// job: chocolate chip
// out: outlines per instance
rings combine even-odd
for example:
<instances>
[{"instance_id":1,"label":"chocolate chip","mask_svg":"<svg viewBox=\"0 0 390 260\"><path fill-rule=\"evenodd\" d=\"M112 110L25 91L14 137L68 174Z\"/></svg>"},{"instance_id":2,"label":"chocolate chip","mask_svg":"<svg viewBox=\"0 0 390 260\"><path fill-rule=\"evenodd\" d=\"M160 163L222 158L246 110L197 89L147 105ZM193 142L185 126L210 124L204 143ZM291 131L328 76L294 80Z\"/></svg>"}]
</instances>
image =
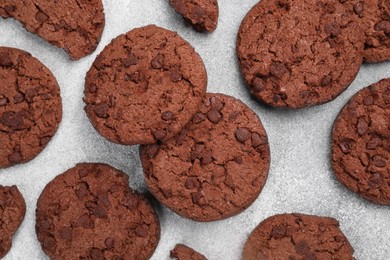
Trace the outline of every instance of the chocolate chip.
<instances>
[{"instance_id":1,"label":"chocolate chip","mask_svg":"<svg viewBox=\"0 0 390 260\"><path fill-rule=\"evenodd\" d=\"M360 2L356 3L353 7L353 9L357 16L358 15L360 17L364 16L363 15L363 2Z\"/></svg>"},{"instance_id":2,"label":"chocolate chip","mask_svg":"<svg viewBox=\"0 0 390 260\"><path fill-rule=\"evenodd\" d=\"M359 118L357 125L357 131L359 135L362 135L367 132L368 128L368 124L367 123L364 119L364 118L360 117L362 118Z\"/></svg>"},{"instance_id":3,"label":"chocolate chip","mask_svg":"<svg viewBox=\"0 0 390 260\"><path fill-rule=\"evenodd\" d=\"M261 145L266 143L266 139L265 138L260 136L259 134L255 133L254 132L251 136L252 147L255 148Z\"/></svg>"},{"instance_id":4,"label":"chocolate chip","mask_svg":"<svg viewBox=\"0 0 390 260\"><path fill-rule=\"evenodd\" d=\"M162 119L166 121L171 120L173 117L173 113L169 111L165 111L167 112L163 112L161 116Z\"/></svg>"},{"instance_id":5,"label":"chocolate chip","mask_svg":"<svg viewBox=\"0 0 390 260\"><path fill-rule=\"evenodd\" d=\"M373 150L377 147L381 145L382 145L382 140L378 137L375 136L371 138L368 142L366 146L367 149L369 150Z\"/></svg>"},{"instance_id":6,"label":"chocolate chip","mask_svg":"<svg viewBox=\"0 0 390 260\"><path fill-rule=\"evenodd\" d=\"M332 76L330 75L326 75L326 77L325 75L321 81L321 86L325 86L329 85L329 82L330 84L332 80Z\"/></svg>"},{"instance_id":7,"label":"chocolate chip","mask_svg":"<svg viewBox=\"0 0 390 260\"><path fill-rule=\"evenodd\" d=\"M94 224L93 222L87 214L86 214L82 215L82 216L78 218L77 222L76 222L78 226L88 229L92 229L94 228Z\"/></svg>"},{"instance_id":8,"label":"chocolate chip","mask_svg":"<svg viewBox=\"0 0 390 260\"><path fill-rule=\"evenodd\" d=\"M322 222L321 222L318 227L321 232L325 232L326 230L326 225Z\"/></svg>"},{"instance_id":9,"label":"chocolate chip","mask_svg":"<svg viewBox=\"0 0 390 260\"><path fill-rule=\"evenodd\" d=\"M97 248L92 248L90 251L90 256L92 260L105 260L104 253L103 251Z\"/></svg>"},{"instance_id":10,"label":"chocolate chip","mask_svg":"<svg viewBox=\"0 0 390 260\"><path fill-rule=\"evenodd\" d=\"M155 139L160 140L162 140L166 135L166 131L164 130L155 130L157 131L153 131L152 133L155 138Z\"/></svg>"},{"instance_id":11,"label":"chocolate chip","mask_svg":"<svg viewBox=\"0 0 390 260\"><path fill-rule=\"evenodd\" d=\"M108 108L109 108L107 104L106 103L102 103L100 104L95 106L94 109L96 116L97 116L101 118L108 118L109 114L108 116Z\"/></svg>"},{"instance_id":12,"label":"chocolate chip","mask_svg":"<svg viewBox=\"0 0 390 260\"><path fill-rule=\"evenodd\" d=\"M82 168L77 172L79 173L79 177L82 178L87 176L88 175L88 171L86 169Z\"/></svg>"},{"instance_id":13,"label":"chocolate chip","mask_svg":"<svg viewBox=\"0 0 390 260\"><path fill-rule=\"evenodd\" d=\"M243 163L243 159L240 157L235 157L234 160L237 164L242 164Z\"/></svg>"},{"instance_id":14,"label":"chocolate chip","mask_svg":"<svg viewBox=\"0 0 390 260\"><path fill-rule=\"evenodd\" d=\"M383 157L379 155L375 155L374 157L373 155L372 161L374 162L375 166L380 167L380 168L385 167L386 163L385 165L385 161Z\"/></svg>"},{"instance_id":15,"label":"chocolate chip","mask_svg":"<svg viewBox=\"0 0 390 260\"><path fill-rule=\"evenodd\" d=\"M72 240L72 229L68 227L63 228L61 229L59 234L61 239L68 240Z\"/></svg>"},{"instance_id":16,"label":"chocolate chip","mask_svg":"<svg viewBox=\"0 0 390 260\"><path fill-rule=\"evenodd\" d=\"M188 177L185 182L185 186L186 188L191 190L192 189L198 189L200 187L200 183L196 177Z\"/></svg>"},{"instance_id":17,"label":"chocolate chip","mask_svg":"<svg viewBox=\"0 0 390 260\"><path fill-rule=\"evenodd\" d=\"M253 82L252 87L253 85L253 89L255 92L259 92L264 89L265 85L265 81L263 79L256 77Z\"/></svg>"},{"instance_id":18,"label":"chocolate chip","mask_svg":"<svg viewBox=\"0 0 390 260\"><path fill-rule=\"evenodd\" d=\"M113 248L115 240L114 238L110 237L109 237L105 239L105 245L107 249L109 249Z\"/></svg>"},{"instance_id":19,"label":"chocolate chip","mask_svg":"<svg viewBox=\"0 0 390 260\"><path fill-rule=\"evenodd\" d=\"M127 58L124 59L123 64L125 68L127 68L133 65L136 65L138 63L138 59L134 54L130 54Z\"/></svg>"},{"instance_id":20,"label":"chocolate chip","mask_svg":"<svg viewBox=\"0 0 390 260\"><path fill-rule=\"evenodd\" d=\"M282 78L285 73L287 72L287 68L286 67L283 63L279 62L272 62L272 64L270 66L270 73L274 76L278 78Z\"/></svg>"},{"instance_id":21,"label":"chocolate chip","mask_svg":"<svg viewBox=\"0 0 390 260\"><path fill-rule=\"evenodd\" d=\"M210 101L212 108L218 111L218 112L222 110L224 106L224 104L220 101L221 100L215 97L211 97Z\"/></svg>"},{"instance_id":22,"label":"chocolate chip","mask_svg":"<svg viewBox=\"0 0 390 260\"><path fill-rule=\"evenodd\" d=\"M201 22L204 16L206 16L206 10L200 6L198 5L193 5L193 7L191 13L192 14L194 19L199 23Z\"/></svg>"},{"instance_id":23,"label":"chocolate chip","mask_svg":"<svg viewBox=\"0 0 390 260\"><path fill-rule=\"evenodd\" d=\"M198 112L193 118L192 121L193 123L198 124L202 122L206 119L206 116L202 113Z\"/></svg>"},{"instance_id":24,"label":"chocolate chip","mask_svg":"<svg viewBox=\"0 0 390 260\"><path fill-rule=\"evenodd\" d=\"M83 182L79 183L77 187L75 192L77 196L79 199L83 199L88 193L88 184L86 182Z\"/></svg>"},{"instance_id":25,"label":"chocolate chip","mask_svg":"<svg viewBox=\"0 0 390 260\"><path fill-rule=\"evenodd\" d=\"M138 226L135 230L136 235L140 237L146 237L148 233L148 229L144 226L142 225L143 226Z\"/></svg>"},{"instance_id":26,"label":"chocolate chip","mask_svg":"<svg viewBox=\"0 0 390 260\"><path fill-rule=\"evenodd\" d=\"M206 165L210 164L213 160L212 155L210 151L206 151L208 152L203 152L201 156L201 161L202 165Z\"/></svg>"},{"instance_id":27,"label":"chocolate chip","mask_svg":"<svg viewBox=\"0 0 390 260\"><path fill-rule=\"evenodd\" d=\"M151 62L151 64L152 68L157 69L161 69L163 67L164 59L163 55L162 54L158 54Z\"/></svg>"},{"instance_id":28,"label":"chocolate chip","mask_svg":"<svg viewBox=\"0 0 390 260\"><path fill-rule=\"evenodd\" d=\"M23 159L22 154L21 156L20 152L16 151L17 152L13 152L8 158L9 162L13 163L14 164L20 163Z\"/></svg>"},{"instance_id":29,"label":"chocolate chip","mask_svg":"<svg viewBox=\"0 0 390 260\"><path fill-rule=\"evenodd\" d=\"M19 130L23 129L23 124L25 115L23 111L20 111L16 113L12 111L8 111L3 113L1 118L0 121L2 124L12 129L13 130Z\"/></svg>"},{"instance_id":30,"label":"chocolate chip","mask_svg":"<svg viewBox=\"0 0 390 260\"><path fill-rule=\"evenodd\" d=\"M309 250L307 241L303 240L304 241L300 241L295 245L295 249L297 253L301 255L305 255Z\"/></svg>"},{"instance_id":31,"label":"chocolate chip","mask_svg":"<svg viewBox=\"0 0 390 260\"><path fill-rule=\"evenodd\" d=\"M46 14L40 11L36 13L35 18L38 22L42 23L46 22L49 18Z\"/></svg>"},{"instance_id":32,"label":"chocolate chip","mask_svg":"<svg viewBox=\"0 0 390 260\"><path fill-rule=\"evenodd\" d=\"M173 195L172 191L169 189L161 189L162 194L163 192L164 197L169 198L171 198Z\"/></svg>"},{"instance_id":33,"label":"chocolate chip","mask_svg":"<svg viewBox=\"0 0 390 260\"><path fill-rule=\"evenodd\" d=\"M273 228L271 232L271 237L276 238L274 239L279 239L285 237L286 235L286 228L283 226L277 226L273 227Z\"/></svg>"},{"instance_id":34,"label":"chocolate chip","mask_svg":"<svg viewBox=\"0 0 390 260\"><path fill-rule=\"evenodd\" d=\"M175 83L176 83L182 80L182 76L180 72L176 70L172 70L174 71L171 71L170 76L171 81Z\"/></svg>"},{"instance_id":35,"label":"chocolate chip","mask_svg":"<svg viewBox=\"0 0 390 260\"><path fill-rule=\"evenodd\" d=\"M238 128L235 132L235 136L238 141L242 143L245 143L250 137L251 139L251 134L249 130L246 128Z\"/></svg>"},{"instance_id":36,"label":"chocolate chip","mask_svg":"<svg viewBox=\"0 0 390 260\"><path fill-rule=\"evenodd\" d=\"M352 147L355 142L353 139L347 138L345 138L341 140L339 144L340 148L341 148L342 152L346 154L351 152L351 149Z\"/></svg>"},{"instance_id":37,"label":"chocolate chip","mask_svg":"<svg viewBox=\"0 0 390 260\"><path fill-rule=\"evenodd\" d=\"M281 99L280 95L276 94L273 96L273 101L276 103L280 101Z\"/></svg>"},{"instance_id":38,"label":"chocolate chip","mask_svg":"<svg viewBox=\"0 0 390 260\"><path fill-rule=\"evenodd\" d=\"M12 60L10 56L7 52L3 52L1 53L0 54L0 66L7 67L11 67L13 64Z\"/></svg>"},{"instance_id":39,"label":"chocolate chip","mask_svg":"<svg viewBox=\"0 0 390 260\"><path fill-rule=\"evenodd\" d=\"M150 159L154 158L154 157L157 153L159 150L159 146L158 144L154 144L149 146L146 148L146 153Z\"/></svg>"},{"instance_id":40,"label":"chocolate chip","mask_svg":"<svg viewBox=\"0 0 390 260\"><path fill-rule=\"evenodd\" d=\"M200 191L196 191L198 192L191 193L192 202L195 204L196 204L200 205L201 203L201 201L202 195Z\"/></svg>"},{"instance_id":41,"label":"chocolate chip","mask_svg":"<svg viewBox=\"0 0 390 260\"><path fill-rule=\"evenodd\" d=\"M382 179L380 174L375 173L369 178L368 183L369 186L374 188L378 188L382 186Z\"/></svg>"},{"instance_id":42,"label":"chocolate chip","mask_svg":"<svg viewBox=\"0 0 390 260\"><path fill-rule=\"evenodd\" d=\"M191 153L190 160L193 161L198 158L205 147L205 145L203 144L196 144L194 149Z\"/></svg>"},{"instance_id":43,"label":"chocolate chip","mask_svg":"<svg viewBox=\"0 0 390 260\"><path fill-rule=\"evenodd\" d=\"M13 99L15 104L17 104L23 101L24 100L24 96L20 93L19 93L17 94L13 97Z\"/></svg>"},{"instance_id":44,"label":"chocolate chip","mask_svg":"<svg viewBox=\"0 0 390 260\"><path fill-rule=\"evenodd\" d=\"M5 97L1 97L0 100L0 107L3 106L4 106L8 103L8 99Z\"/></svg>"},{"instance_id":45,"label":"chocolate chip","mask_svg":"<svg viewBox=\"0 0 390 260\"><path fill-rule=\"evenodd\" d=\"M123 202L122 202L128 209L132 210L138 207L139 201L139 197L132 193L127 193Z\"/></svg>"},{"instance_id":46,"label":"chocolate chip","mask_svg":"<svg viewBox=\"0 0 390 260\"><path fill-rule=\"evenodd\" d=\"M221 120L222 116L217 110L213 109L209 110L211 111L208 111L206 115L207 115L208 120L215 124L216 124Z\"/></svg>"},{"instance_id":47,"label":"chocolate chip","mask_svg":"<svg viewBox=\"0 0 390 260\"><path fill-rule=\"evenodd\" d=\"M390 21L382 21L378 23L374 27L376 31L383 31L388 35L390 35Z\"/></svg>"},{"instance_id":48,"label":"chocolate chip","mask_svg":"<svg viewBox=\"0 0 390 260\"><path fill-rule=\"evenodd\" d=\"M374 99L373 96L366 96L363 101L364 105L367 105L368 106L373 104L374 103Z\"/></svg>"},{"instance_id":49,"label":"chocolate chip","mask_svg":"<svg viewBox=\"0 0 390 260\"><path fill-rule=\"evenodd\" d=\"M179 134L176 141L176 145L180 146L181 145L182 145L185 140L186 136L186 129L182 129Z\"/></svg>"},{"instance_id":50,"label":"chocolate chip","mask_svg":"<svg viewBox=\"0 0 390 260\"><path fill-rule=\"evenodd\" d=\"M43 247L46 249L50 249L54 247L56 243L55 239L51 237L45 237L43 243Z\"/></svg>"},{"instance_id":51,"label":"chocolate chip","mask_svg":"<svg viewBox=\"0 0 390 260\"><path fill-rule=\"evenodd\" d=\"M45 136L47 137L42 137L40 140L40 144L41 146L45 146L50 142L51 138L51 136Z\"/></svg>"},{"instance_id":52,"label":"chocolate chip","mask_svg":"<svg viewBox=\"0 0 390 260\"><path fill-rule=\"evenodd\" d=\"M5 4L4 9L7 13L11 13L11 12L15 11L16 7L15 9L15 6L6 5Z\"/></svg>"}]
</instances>

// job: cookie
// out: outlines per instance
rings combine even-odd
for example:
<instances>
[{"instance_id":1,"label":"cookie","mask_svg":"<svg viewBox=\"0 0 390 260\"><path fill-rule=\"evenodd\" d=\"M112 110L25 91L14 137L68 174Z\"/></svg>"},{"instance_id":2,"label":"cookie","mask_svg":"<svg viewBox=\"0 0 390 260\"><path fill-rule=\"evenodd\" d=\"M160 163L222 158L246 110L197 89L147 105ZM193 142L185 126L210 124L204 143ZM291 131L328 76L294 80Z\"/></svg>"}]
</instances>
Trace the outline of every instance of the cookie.
<instances>
[{"instance_id":1,"label":"cookie","mask_svg":"<svg viewBox=\"0 0 390 260\"><path fill-rule=\"evenodd\" d=\"M16 186L9 187L5 187L0 185L0 259L6 255L9 251L12 245L12 238L15 233L21 224L25 216L26 208L25 202L23 197Z\"/></svg>"},{"instance_id":2,"label":"cookie","mask_svg":"<svg viewBox=\"0 0 390 260\"><path fill-rule=\"evenodd\" d=\"M82 163L58 176L46 186L39 198L36 211L36 231L43 250L51 259L149 259L158 244L160 233L159 221L150 203L144 196L133 191L128 185L128 176L122 172L106 164L90 163Z\"/></svg>"},{"instance_id":3,"label":"cookie","mask_svg":"<svg viewBox=\"0 0 390 260\"><path fill-rule=\"evenodd\" d=\"M170 0L170 4L175 10L178 13L183 17L185 21L189 23L195 30L200 32L204 31L211 32L215 30L217 26L219 13L218 3L217 0Z\"/></svg>"},{"instance_id":4,"label":"cookie","mask_svg":"<svg viewBox=\"0 0 390 260\"><path fill-rule=\"evenodd\" d=\"M171 250L170 255L171 258L178 260L207 260L207 258L203 255L199 253L193 249L185 245L181 244L177 244L173 250Z\"/></svg>"},{"instance_id":5,"label":"cookie","mask_svg":"<svg viewBox=\"0 0 390 260\"><path fill-rule=\"evenodd\" d=\"M316 1L302 0L262 0L251 9L242 22L237 36L237 52L241 73L249 87L252 94L261 101L273 107L298 108L321 104L332 100L345 90L354 79L362 63L362 56L364 36L354 13L336 0L320 0Z\"/></svg>"},{"instance_id":6,"label":"cookie","mask_svg":"<svg viewBox=\"0 0 390 260\"><path fill-rule=\"evenodd\" d=\"M365 42L363 56L365 62L380 62L390 60L390 0L341 0L342 3L355 12L355 13L359 18L360 22L365 33Z\"/></svg>"},{"instance_id":7,"label":"cookie","mask_svg":"<svg viewBox=\"0 0 390 260\"><path fill-rule=\"evenodd\" d=\"M377 83L363 89L354 95L341 111L334 123L332 134L332 165L333 171L338 180L348 188L362 197L374 203L388 205L390 205L390 99L390 79L384 79Z\"/></svg>"},{"instance_id":8,"label":"cookie","mask_svg":"<svg viewBox=\"0 0 390 260\"><path fill-rule=\"evenodd\" d=\"M1 83L0 93L0 168L4 168L17 164L29 161L37 156L45 147L55 133L62 118L62 107L59 87L55 78L48 68L35 58L28 53L24 51L12 48L0 47L0 85Z\"/></svg>"},{"instance_id":9,"label":"cookie","mask_svg":"<svg viewBox=\"0 0 390 260\"><path fill-rule=\"evenodd\" d=\"M150 144L160 140L165 140L177 134L196 112L206 91L207 75L203 62L200 57L190 45L177 34L168 30L152 25L135 29L114 39L98 56L87 74L85 88L85 110L92 124L101 135L113 142L123 144Z\"/></svg>"},{"instance_id":10,"label":"cookie","mask_svg":"<svg viewBox=\"0 0 390 260\"><path fill-rule=\"evenodd\" d=\"M244 246L242 257L243 260L283 259L341 259L345 260L350 259L352 260L354 251L347 239L340 229L338 221L332 218L300 214L281 214L269 217L260 223L251 233Z\"/></svg>"},{"instance_id":11,"label":"cookie","mask_svg":"<svg viewBox=\"0 0 390 260\"><path fill-rule=\"evenodd\" d=\"M51 44L63 49L68 53L73 60L77 60L93 52L96 48L100 40L103 30L105 22L102 0L90 0L86 1L70 0L54 1L56 0L25 0L21 1L9 0L2 0L0 3L0 16L4 18L13 18L20 22L27 30L43 38Z\"/></svg>"},{"instance_id":12,"label":"cookie","mask_svg":"<svg viewBox=\"0 0 390 260\"><path fill-rule=\"evenodd\" d=\"M270 153L266 133L257 115L242 102L232 97L221 94L206 94L199 111L181 132L178 136L161 143L140 147L140 153L145 179L151 193L163 204L181 216L198 221L213 221L223 219L238 214L248 207L258 196L267 179L270 160Z\"/></svg>"}]
</instances>

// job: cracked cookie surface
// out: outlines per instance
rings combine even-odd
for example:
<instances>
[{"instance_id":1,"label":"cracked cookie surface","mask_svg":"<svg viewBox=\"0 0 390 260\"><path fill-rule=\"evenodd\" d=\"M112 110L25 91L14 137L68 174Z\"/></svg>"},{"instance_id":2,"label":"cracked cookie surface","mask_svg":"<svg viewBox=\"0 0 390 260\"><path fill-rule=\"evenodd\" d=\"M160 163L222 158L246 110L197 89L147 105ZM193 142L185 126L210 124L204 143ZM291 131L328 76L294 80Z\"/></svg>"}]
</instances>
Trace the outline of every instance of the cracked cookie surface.
<instances>
[{"instance_id":1,"label":"cracked cookie surface","mask_svg":"<svg viewBox=\"0 0 390 260\"><path fill-rule=\"evenodd\" d=\"M338 180L347 187L369 201L380 204L390 205L390 94L390 79L384 79L377 83L363 89L354 95L341 111L334 124L332 132L332 168Z\"/></svg>"},{"instance_id":2,"label":"cracked cookie surface","mask_svg":"<svg viewBox=\"0 0 390 260\"><path fill-rule=\"evenodd\" d=\"M159 241L160 231L158 218L148 200L142 195L135 192L129 187L127 175L120 171L104 164L90 163L82 163L58 176L47 185L38 200L36 214L36 231L43 250L51 259L148 259L153 253Z\"/></svg>"},{"instance_id":3,"label":"cracked cookie surface","mask_svg":"<svg viewBox=\"0 0 390 260\"><path fill-rule=\"evenodd\" d=\"M48 68L35 58L28 53L24 51L12 48L0 47L0 82L2 86L0 89L0 149L1 153L0 162L0 168L4 168L17 164L29 161L36 157L45 147L55 133L62 118L62 107L59 87L57 81Z\"/></svg>"},{"instance_id":4,"label":"cracked cookie surface","mask_svg":"<svg viewBox=\"0 0 390 260\"><path fill-rule=\"evenodd\" d=\"M0 16L4 18L12 17L22 23L25 28L29 31L40 36L51 44L63 49L69 54L72 59L77 60L93 52L96 48L100 40L105 22L102 0L63 0L59 1L53 0L2 0L0 3Z\"/></svg>"},{"instance_id":5,"label":"cracked cookie surface","mask_svg":"<svg viewBox=\"0 0 390 260\"><path fill-rule=\"evenodd\" d=\"M219 13L218 2L217 0L170 0L171 6L175 9L177 13L181 14L185 21L189 23L196 31L206 31L211 32L215 30L217 26Z\"/></svg>"},{"instance_id":6,"label":"cracked cookie surface","mask_svg":"<svg viewBox=\"0 0 390 260\"><path fill-rule=\"evenodd\" d=\"M340 0L340 2L344 4L353 11L358 17L365 34L365 42L363 55L366 62L380 62L390 60L390 0Z\"/></svg>"},{"instance_id":7,"label":"cracked cookie surface","mask_svg":"<svg viewBox=\"0 0 390 260\"><path fill-rule=\"evenodd\" d=\"M202 60L192 47L176 33L153 25L135 29L114 39L98 56L87 74L85 88L85 111L96 130L110 141L122 144L149 144L172 137L177 134L196 112L205 93L207 82L207 74Z\"/></svg>"},{"instance_id":8,"label":"cracked cookie surface","mask_svg":"<svg viewBox=\"0 0 390 260\"><path fill-rule=\"evenodd\" d=\"M22 195L16 186L8 187L0 185L0 258L4 257L8 253L11 248L12 244L12 237L15 233L21 224L23 220L25 215L26 209L25 201Z\"/></svg>"},{"instance_id":9,"label":"cracked cookie surface","mask_svg":"<svg viewBox=\"0 0 390 260\"><path fill-rule=\"evenodd\" d=\"M260 223L252 232L249 236L244 246L242 258L244 260L281 259L348 259L353 260L353 249L345 236L339 228L339 224L337 220L327 217L323 217L292 213L294 214L283 214L271 216Z\"/></svg>"},{"instance_id":10,"label":"cracked cookie surface","mask_svg":"<svg viewBox=\"0 0 390 260\"><path fill-rule=\"evenodd\" d=\"M145 179L151 193L163 204L181 216L198 221L211 221L223 219L238 214L248 207L257 198L263 187L268 175L270 155L267 136L258 116L243 103L235 98L221 94L206 94L198 112L185 127L178 136L161 143L140 147L140 153Z\"/></svg>"},{"instance_id":11,"label":"cracked cookie surface","mask_svg":"<svg viewBox=\"0 0 390 260\"><path fill-rule=\"evenodd\" d=\"M173 250L171 250L170 255L171 258L178 260L207 260L207 258L203 255L199 253L193 249L185 245L181 244L177 244Z\"/></svg>"},{"instance_id":12,"label":"cracked cookie surface","mask_svg":"<svg viewBox=\"0 0 390 260\"><path fill-rule=\"evenodd\" d=\"M336 0L321 0L317 1L301 0L262 0L251 9L242 22L237 36L237 52L241 73L249 87L252 94L261 101L273 107L297 108L321 104L332 100L345 90L355 77L362 63L362 56L364 36L355 14Z\"/></svg>"}]
</instances>

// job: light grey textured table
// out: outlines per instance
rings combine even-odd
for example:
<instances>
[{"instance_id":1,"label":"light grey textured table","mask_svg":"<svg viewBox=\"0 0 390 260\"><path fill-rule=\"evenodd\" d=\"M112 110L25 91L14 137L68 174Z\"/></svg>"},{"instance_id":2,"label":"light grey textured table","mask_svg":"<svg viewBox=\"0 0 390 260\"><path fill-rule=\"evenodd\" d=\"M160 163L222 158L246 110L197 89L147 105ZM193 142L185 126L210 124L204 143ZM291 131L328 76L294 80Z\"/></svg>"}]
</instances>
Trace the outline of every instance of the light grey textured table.
<instances>
[{"instance_id":1,"label":"light grey textured table","mask_svg":"<svg viewBox=\"0 0 390 260\"><path fill-rule=\"evenodd\" d=\"M339 111L349 98L360 89L383 78L390 77L390 63L364 65L352 85L337 99L327 104L306 109L287 111L268 108L251 98L239 74L235 52L236 33L243 17L257 0L220 0L220 18L217 30L211 34L199 34L183 24L180 18L168 5L168 0L104 0L106 24L102 39L97 50L91 55L76 62L70 61L65 53L26 31L19 23L11 19L5 20L0 18L0 45L16 47L30 52L52 70L60 85L63 101L64 116L58 132L45 150L35 159L29 163L0 171L0 185L17 185L26 199L27 211L25 220L14 238L13 247L5 259L46 259L35 234L35 209L37 199L45 185L56 176L79 162L105 162L130 174L130 186L141 191L146 189L142 175L137 146L121 146L108 142L95 131L84 113L82 101L85 75L97 55L113 38L134 28L150 24L155 24L176 31L193 45L202 57L207 68L209 81L208 91L225 93L241 99L259 115L267 131L270 143L272 160L269 178L261 194L251 207L241 214L226 220L210 223L198 223L179 217L162 206L157 209L161 223L161 240L152 259L168 259L169 251L178 242L185 243L197 249L211 259L240 259L243 243L252 229L262 220L271 215L286 212L300 212L334 217L340 221L342 229L355 249L355 257L359 259L390 260L390 207L374 205L361 199L338 183L332 174L329 161L330 151L330 133L333 122Z\"/></svg>"}]
</instances>

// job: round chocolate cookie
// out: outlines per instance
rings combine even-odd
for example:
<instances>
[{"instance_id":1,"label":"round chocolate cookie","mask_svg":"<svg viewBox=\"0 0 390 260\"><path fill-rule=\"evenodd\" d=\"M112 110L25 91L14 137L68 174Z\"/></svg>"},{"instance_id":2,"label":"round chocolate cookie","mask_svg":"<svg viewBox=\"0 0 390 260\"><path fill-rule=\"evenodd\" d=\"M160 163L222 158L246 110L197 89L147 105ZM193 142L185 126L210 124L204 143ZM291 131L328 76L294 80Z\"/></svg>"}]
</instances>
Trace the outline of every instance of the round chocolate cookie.
<instances>
[{"instance_id":1,"label":"round chocolate cookie","mask_svg":"<svg viewBox=\"0 0 390 260\"><path fill-rule=\"evenodd\" d=\"M217 0L170 0L170 4L178 13L182 15L185 21L192 25L195 30L200 31L206 31L211 32L215 30L217 26L219 13L218 3Z\"/></svg>"},{"instance_id":2,"label":"round chocolate cookie","mask_svg":"<svg viewBox=\"0 0 390 260\"><path fill-rule=\"evenodd\" d=\"M105 21L102 2L101 0L90 0L86 1L72 0L63 0L59 1L53 0L25 0L21 1L9 0L2 0L0 3L0 16L4 18L12 17L20 22L29 31L40 36L51 44L63 49L69 54L72 59L77 60L91 53L95 50L100 39L103 31Z\"/></svg>"},{"instance_id":3,"label":"round chocolate cookie","mask_svg":"<svg viewBox=\"0 0 390 260\"><path fill-rule=\"evenodd\" d=\"M62 118L62 107L59 87L57 81L48 68L28 53L14 48L0 47L0 152L0 168L4 168L17 164L26 162L36 157L45 147L55 133Z\"/></svg>"},{"instance_id":4,"label":"round chocolate cookie","mask_svg":"<svg viewBox=\"0 0 390 260\"><path fill-rule=\"evenodd\" d=\"M232 97L221 94L206 94L199 111L181 132L178 136L164 142L147 146L141 146L140 153L146 182L150 190L159 201L181 216L198 221L212 221L227 218L243 211L257 198L267 179L270 161L270 155L267 136L258 116L242 102Z\"/></svg>"},{"instance_id":5,"label":"round chocolate cookie","mask_svg":"<svg viewBox=\"0 0 390 260\"><path fill-rule=\"evenodd\" d=\"M45 187L37 203L36 216L36 232L44 252L52 259L149 259L158 244L160 233L159 221L150 203L144 196L133 191L128 185L128 176L122 172L107 165L94 163L82 163L58 176Z\"/></svg>"},{"instance_id":6,"label":"round chocolate cookie","mask_svg":"<svg viewBox=\"0 0 390 260\"><path fill-rule=\"evenodd\" d=\"M338 180L352 191L357 193L364 198L374 203L390 205L390 94L390 79L385 79L361 90L350 99L338 116L334 124L332 134L332 168Z\"/></svg>"},{"instance_id":7,"label":"round chocolate cookie","mask_svg":"<svg viewBox=\"0 0 390 260\"><path fill-rule=\"evenodd\" d=\"M149 144L154 143L158 140L165 140L177 134L196 112L206 91L207 75L203 62L200 57L190 45L177 34L168 30L152 25L135 29L114 39L97 57L86 77L85 92L86 113L98 132L112 142L123 144Z\"/></svg>"},{"instance_id":8,"label":"round chocolate cookie","mask_svg":"<svg viewBox=\"0 0 390 260\"><path fill-rule=\"evenodd\" d=\"M17 230L21 224L24 218L26 210L25 202L23 197L16 186L9 187L5 187L0 185L0 259L6 255L11 248L12 244L12 238L14 234Z\"/></svg>"},{"instance_id":9,"label":"round chocolate cookie","mask_svg":"<svg viewBox=\"0 0 390 260\"><path fill-rule=\"evenodd\" d=\"M273 107L297 108L321 104L332 100L345 90L354 79L361 65L364 37L363 32L360 28L356 15L337 0L262 0L251 9L242 22L238 33L237 44L237 51L241 72L253 95L261 101Z\"/></svg>"},{"instance_id":10,"label":"round chocolate cookie","mask_svg":"<svg viewBox=\"0 0 390 260\"><path fill-rule=\"evenodd\" d=\"M353 249L345 236L339 228L339 222L333 218L299 214L281 214L269 217L263 221L253 230L244 246L242 257L243 260L283 259L334 259L353 260Z\"/></svg>"},{"instance_id":11,"label":"round chocolate cookie","mask_svg":"<svg viewBox=\"0 0 390 260\"><path fill-rule=\"evenodd\" d=\"M355 13L359 18L362 28L364 28L365 36L365 42L363 55L366 62L378 62L390 60L390 0L341 0L342 3L355 12Z\"/></svg>"}]
</instances>

